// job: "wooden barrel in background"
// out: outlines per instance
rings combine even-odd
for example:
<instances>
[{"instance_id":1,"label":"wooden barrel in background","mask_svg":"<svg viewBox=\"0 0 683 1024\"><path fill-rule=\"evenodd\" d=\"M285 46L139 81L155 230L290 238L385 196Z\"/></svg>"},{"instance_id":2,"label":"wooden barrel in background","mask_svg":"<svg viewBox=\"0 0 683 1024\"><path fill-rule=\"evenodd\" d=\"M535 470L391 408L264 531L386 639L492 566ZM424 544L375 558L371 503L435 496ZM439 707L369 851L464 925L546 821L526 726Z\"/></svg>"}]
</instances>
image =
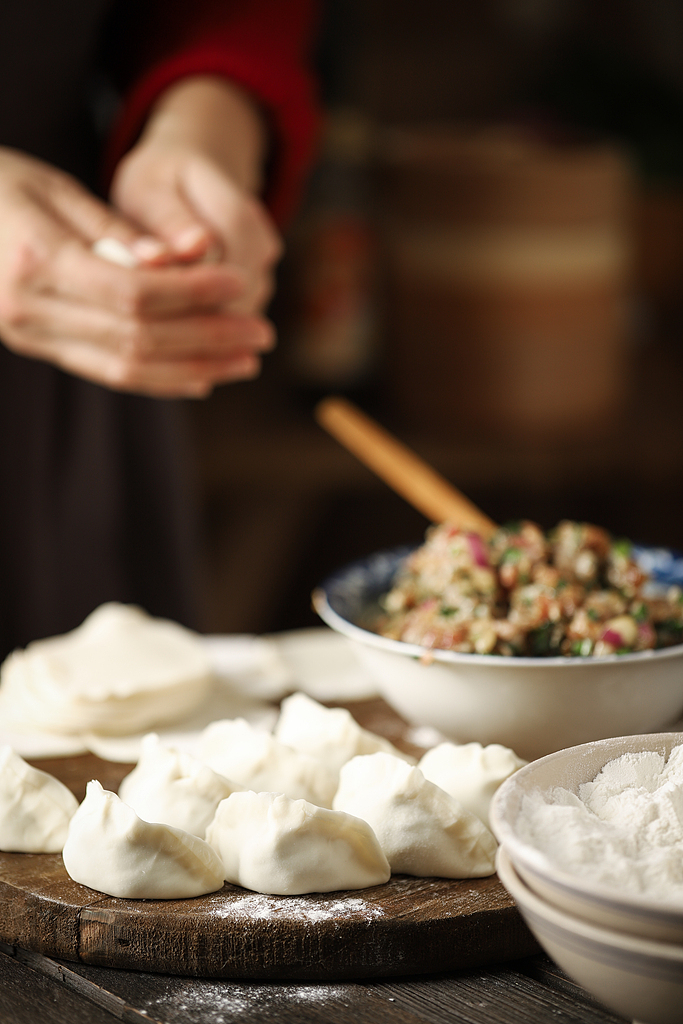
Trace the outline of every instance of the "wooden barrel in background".
<instances>
[{"instance_id":1,"label":"wooden barrel in background","mask_svg":"<svg viewBox=\"0 0 683 1024\"><path fill-rule=\"evenodd\" d=\"M632 194L628 163L619 151L604 145L550 144L532 140L509 128L483 130L440 128L388 132L380 148L378 173L385 277L385 323L384 379L393 402L407 418L426 429L463 429L544 438L573 433L583 436L608 429L618 417L628 392L630 366L628 314L632 249L629 219Z\"/></svg>"}]
</instances>

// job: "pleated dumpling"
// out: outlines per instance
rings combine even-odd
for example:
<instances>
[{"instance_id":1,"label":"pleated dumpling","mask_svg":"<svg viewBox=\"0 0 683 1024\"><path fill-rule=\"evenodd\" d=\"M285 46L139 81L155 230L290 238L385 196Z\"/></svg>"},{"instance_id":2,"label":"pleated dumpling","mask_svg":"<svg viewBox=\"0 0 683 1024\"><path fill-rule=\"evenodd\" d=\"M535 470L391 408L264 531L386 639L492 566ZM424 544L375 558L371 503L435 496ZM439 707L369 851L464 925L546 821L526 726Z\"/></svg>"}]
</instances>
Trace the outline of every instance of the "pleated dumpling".
<instances>
[{"instance_id":1,"label":"pleated dumpling","mask_svg":"<svg viewBox=\"0 0 683 1024\"><path fill-rule=\"evenodd\" d=\"M193 835L167 825L144 821L114 793L104 790L98 781L88 783L85 799L72 818L63 852L63 859L67 872L73 880L114 897L138 899L172 899L194 897L219 890L223 884L223 866L218 856L208 843Z\"/></svg>"},{"instance_id":2,"label":"pleated dumpling","mask_svg":"<svg viewBox=\"0 0 683 1024\"><path fill-rule=\"evenodd\" d=\"M371 825L394 872L424 877L464 878L485 876L493 873L496 845L494 837L479 819L443 790L427 780L419 769L384 752L353 758L341 770L339 788L333 802L334 808L361 817Z\"/></svg>"},{"instance_id":3,"label":"pleated dumpling","mask_svg":"<svg viewBox=\"0 0 683 1024\"><path fill-rule=\"evenodd\" d=\"M120 798L132 808L144 821L164 823L204 838L207 826L213 818L218 804L232 793L244 787L217 773L198 759L185 752L163 745L157 734L151 733L143 738L141 755L137 765L123 780L118 791Z\"/></svg>"},{"instance_id":4,"label":"pleated dumpling","mask_svg":"<svg viewBox=\"0 0 683 1024\"><path fill-rule=\"evenodd\" d=\"M66 839L69 823L78 807L78 801L68 788L52 775L31 766L8 745L2 745L0 749L0 850L8 852L49 853L60 852Z\"/></svg>"},{"instance_id":5,"label":"pleated dumpling","mask_svg":"<svg viewBox=\"0 0 683 1024\"><path fill-rule=\"evenodd\" d=\"M281 705L281 712L274 731L275 737L281 742L304 753L321 759L337 774L342 765L355 756L384 751L414 764L414 760L397 749L387 739L359 726L349 711L343 708L328 708L300 691L284 699Z\"/></svg>"},{"instance_id":6,"label":"pleated dumpling","mask_svg":"<svg viewBox=\"0 0 683 1024\"><path fill-rule=\"evenodd\" d=\"M261 893L288 895L358 889L385 883L390 877L389 865L370 826L352 815L319 807L303 800L292 800L281 794L243 792L234 794L219 805L215 819L207 830L207 839L222 858L226 880Z\"/></svg>"},{"instance_id":7,"label":"pleated dumpling","mask_svg":"<svg viewBox=\"0 0 683 1024\"><path fill-rule=\"evenodd\" d=\"M498 744L485 745L475 742L460 745L449 742L444 742L427 751L417 765L426 778L461 802L465 808L478 816L485 824L489 824L489 807L494 794L503 781L527 763L516 755L512 749Z\"/></svg>"},{"instance_id":8,"label":"pleated dumpling","mask_svg":"<svg viewBox=\"0 0 683 1024\"><path fill-rule=\"evenodd\" d=\"M337 774L320 760L295 750L278 740L271 734L250 725L246 720L240 718L220 720L212 723L201 734L197 755L215 771L254 791L283 793L292 799L303 799L322 807L330 807L337 786Z\"/></svg>"}]
</instances>

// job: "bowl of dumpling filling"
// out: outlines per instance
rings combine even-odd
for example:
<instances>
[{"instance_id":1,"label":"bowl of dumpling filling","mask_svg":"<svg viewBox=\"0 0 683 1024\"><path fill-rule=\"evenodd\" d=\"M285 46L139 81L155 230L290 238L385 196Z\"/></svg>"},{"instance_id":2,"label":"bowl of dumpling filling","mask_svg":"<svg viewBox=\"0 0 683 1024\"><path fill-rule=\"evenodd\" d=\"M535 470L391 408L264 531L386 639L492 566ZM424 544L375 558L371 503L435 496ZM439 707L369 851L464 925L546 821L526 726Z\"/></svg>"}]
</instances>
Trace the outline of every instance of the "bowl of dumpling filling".
<instances>
[{"instance_id":1,"label":"bowl of dumpling filling","mask_svg":"<svg viewBox=\"0 0 683 1024\"><path fill-rule=\"evenodd\" d=\"M347 637L364 669L371 674L385 699L413 725L430 727L458 742L501 743L529 760L566 747L607 737L653 732L672 726L683 714L683 558L667 550L638 547L590 523L563 521L548 533L529 520L502 525L489 539L447 523L429 528L422 546L379 552L338 571L313 592L313 605L325 624Z\"/></svg>"}]
</instances>

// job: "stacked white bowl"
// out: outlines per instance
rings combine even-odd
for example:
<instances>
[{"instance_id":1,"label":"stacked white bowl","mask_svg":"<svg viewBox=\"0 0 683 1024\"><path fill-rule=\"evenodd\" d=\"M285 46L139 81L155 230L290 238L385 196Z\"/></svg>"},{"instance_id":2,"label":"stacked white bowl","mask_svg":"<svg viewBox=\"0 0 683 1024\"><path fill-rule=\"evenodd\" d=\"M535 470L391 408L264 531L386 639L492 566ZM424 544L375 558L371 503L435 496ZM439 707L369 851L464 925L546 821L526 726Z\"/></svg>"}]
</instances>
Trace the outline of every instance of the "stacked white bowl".
<instances>
[{"instance_id":1,"label":"stacked white bowl","mask_svg":"<svg viewBox=\"0 0 683 1024\"><path fill-rule=\"evenodd\" d=\"M560 787L578 795L580 785L594 781L606 764L626 754L653 750L667 759L673 748L683 744L683 733L658 733L605 739L562 750L534 761L513 775L498 790L491 809L491 825L501 845L498 854L497 872L541 946L570 976L614 1011L647 1024L680 1024L683 1020L683 902L626 891L615 885L591 880L590 874L559 867L529 837L529 828L520 828L524 798Z\"/></svg>"}]
</instances>

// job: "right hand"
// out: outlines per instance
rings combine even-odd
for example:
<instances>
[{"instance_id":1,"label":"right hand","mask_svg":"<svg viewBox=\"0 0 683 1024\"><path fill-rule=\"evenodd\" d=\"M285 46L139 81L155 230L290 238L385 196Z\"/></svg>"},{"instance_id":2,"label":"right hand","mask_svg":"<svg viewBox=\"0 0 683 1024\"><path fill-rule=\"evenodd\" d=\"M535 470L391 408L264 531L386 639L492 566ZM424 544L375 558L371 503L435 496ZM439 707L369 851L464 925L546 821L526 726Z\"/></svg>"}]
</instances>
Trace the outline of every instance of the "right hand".
<instances>
[{"instance_id":1,"label":"right hand","mask_svg":"<svg viewBox=\"0 0 683 1024\"><path fill-rule=\"evenodd\" d=\"M217 384L252 377L260 369L260 355L274 344L272 329L261 316L225 312L243 296L246 282L240 271L225 264L164 265L173 257L163 243L149 236L90 193L69 175L20 152L0 148L0 334L6 346L19 355L46 361L76 375L116 389L159 397L202 397ZM114 237L128 245L143 263L132 270L106 262L91 252L92 243L103 237Z\"/></svg>"}]
</instances>

